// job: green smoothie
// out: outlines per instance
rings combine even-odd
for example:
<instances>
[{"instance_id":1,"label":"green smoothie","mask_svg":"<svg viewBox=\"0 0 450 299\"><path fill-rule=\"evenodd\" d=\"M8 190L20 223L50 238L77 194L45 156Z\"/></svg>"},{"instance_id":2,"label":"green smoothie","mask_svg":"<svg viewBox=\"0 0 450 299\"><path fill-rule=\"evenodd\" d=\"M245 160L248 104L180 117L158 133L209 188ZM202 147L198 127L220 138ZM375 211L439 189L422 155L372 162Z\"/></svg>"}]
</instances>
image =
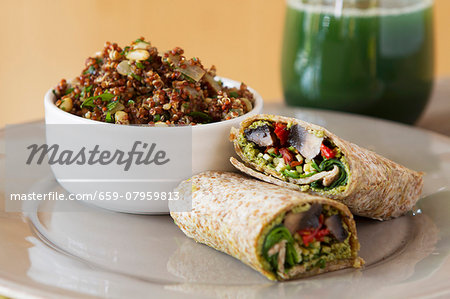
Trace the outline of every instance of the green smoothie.
<instances>
[{"instance_id":1,"label":"green smoothie","mask_svg":"<svg viewBox=\"0 0 450 299\"><path fill-rule=\"evenodd\" d=\"M282 77L284 94L287 104L292 105L338 110L375 116L407 123L413 123L418 119L426 104L432 88L433 76L433 47L432 0L412 0L410 5L400 7L380 8L375 7L361 8L347 8L337 11L333 6L305 4L300 0L289 0L287 8L282 57Z\"/></svg>"}]
</instances>

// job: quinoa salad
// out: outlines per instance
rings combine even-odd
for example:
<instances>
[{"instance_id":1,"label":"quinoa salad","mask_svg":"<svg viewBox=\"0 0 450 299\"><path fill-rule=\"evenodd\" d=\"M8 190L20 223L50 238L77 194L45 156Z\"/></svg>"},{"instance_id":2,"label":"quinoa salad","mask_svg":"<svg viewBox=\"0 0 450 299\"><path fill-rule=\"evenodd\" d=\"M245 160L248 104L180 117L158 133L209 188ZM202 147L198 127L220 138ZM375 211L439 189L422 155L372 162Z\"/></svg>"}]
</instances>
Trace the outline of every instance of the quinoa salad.
<instances>
[{"instance_id":1,"label":"quinoa salad","mask_svg":"<svg viewBox=\"0 0 450 299\"><path fill-rule=\"evenodd\" d=\"M177 47L160 55L157 49L143 38L139 38L126 47L122 48L115 43L107 42L103 50L94 56L86 59L85 66L81 74L69 83L63 78L53 91L56 98L56 106L65 111L84 118L104 122L120 124L155 125L191 125L223 121L241 116L253 109L254 103L254 96L243 82L239 87L225 87L221 81L215 79L216 70L213 65L207 70L196 56L190 59L185 58L183 49Z\"/></svg>"}]
</instances>

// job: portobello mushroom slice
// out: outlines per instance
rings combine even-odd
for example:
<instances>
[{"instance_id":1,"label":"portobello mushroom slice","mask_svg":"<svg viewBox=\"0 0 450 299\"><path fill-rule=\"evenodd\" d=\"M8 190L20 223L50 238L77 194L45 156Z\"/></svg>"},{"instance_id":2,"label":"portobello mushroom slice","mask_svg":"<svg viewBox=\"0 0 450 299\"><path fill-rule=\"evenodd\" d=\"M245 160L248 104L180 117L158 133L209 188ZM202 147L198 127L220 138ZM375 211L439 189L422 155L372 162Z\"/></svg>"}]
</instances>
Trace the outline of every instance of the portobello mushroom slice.
<instances>
[{"instance_id":1,"label":"portobello mushroom slice","mask_svg":"<svg viewBox=\"0 0 450 299\"><path fill-rule=\"evenodd\" d=\"M278 254L277 260L278 264L278 271L283 272L284 272L284 267L286 255L286 246L287 240L282 240L276 244L268 251L268 255L271 256Z\"/></svg>"},{"instance_id":2,"label":"portobello mushroom slice","mask_svg":"<svg viewBox=\"0 0 450 299\"><path fill-rule=\"evenodd\" d=\"M302 156L307 159L310 160L317 156L320 152L320 147L323 141L324 137L319 137L309 132L301 126L295 123L290 129L288 137L288 143L299 151Z\"/></svg>"},{"instance_id":3,"label":"portobello mushroom slice","mask_svg":"<svg viewBox=\"0 0 450 299\"><path fill-rule=\"evenodd\" d=\"M333 169L332 170L327 172L327 175L323 178L322 182L323 186L327 187L331 185L339 176L340 171L338 166L334 165Z\"/></svg>"},{"instance_id":4,"label":"portobello mushroom slice","mask_svg":"<svg viewBox=\"0 0 450 299\"><path fill-rule=\"evenodd\" d=\"M303 212L297 213L289 212L285 217L284 222L284 226L293 234L299 230L319 227L320 223L319 222L319 217L322 211L322 205L314 203L311 206L309 210Z\"/></svg>"},{"instance_id":5,"label":"portobello mushroom slice","mask_svg":"<svg viewBox=\"0 0 450 299\"><path fill-rule=\"evenodd\" d=\"M244 130L245 137L248 141L252 142L261 147L264 147L273 146L277 140L272 128L267 124L265 124L255 128L249 129Z\"/></svg>"},{"instance_id":6,"label":"portobello mushroom slice","mask_svg":"<svg viewBox=\"0 0 450 299\"><path fill-rule=\"evenodd\" d=\"M348 237L348 233L344 228L342 224L342 220L340 215L336 214L325 219L324 223L330 232L339 242L343 242Z\"/></svg>"}]
</instances>

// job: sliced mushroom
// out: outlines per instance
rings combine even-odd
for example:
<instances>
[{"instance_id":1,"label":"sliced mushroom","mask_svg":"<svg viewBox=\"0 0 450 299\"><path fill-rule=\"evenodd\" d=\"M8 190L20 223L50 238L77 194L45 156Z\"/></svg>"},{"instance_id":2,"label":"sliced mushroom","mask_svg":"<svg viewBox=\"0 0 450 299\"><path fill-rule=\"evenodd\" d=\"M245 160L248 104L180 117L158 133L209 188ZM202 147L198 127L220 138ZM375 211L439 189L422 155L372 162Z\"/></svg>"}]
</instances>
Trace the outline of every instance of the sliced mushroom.
<instances>
[{"instance_id":1,"label":"sliced mushroom","mask_svg":"<svg viewBox=\"0 0 450 299\"><path fill-rule=\"evenodd\" d=\"M289 212L291 213L286 214L284 221L284 226L289 230L291 234L293 234L299 229L297 229L302 219L305 215L305 213L303 212L299 213L295 213Z\"/></svg>"},{"instance_id":2,"label":"sliced mushroom","mask_svg":"<svg viewBox=\"0 0 450 299\"><path fill-rule=\"evenodd\" d=\"M288 139L288 143L299 151L301 155L307 159L312 159L317 156L320 152L320 147L323 141L323 137L318 137L311 133L309 133L306 129L296 124L290 128Z\"/></svg>"},{"instance_id":3,"label":"sliced mushroom","mask_svg":"<svg viewBox=\"0 0 450 299\"><path fill-rule=\"evenodd\" d=\"M247 129L243 132L247 140L256 144L262 147L273 146L276 140L276 137L272 129L269 125L265 124L252 129Z\"/></svg>"},{"instance_id":4,"label":"sliced mushroom","mask_svg":"<svg viewBox=\"0 0 450 299\"><path fill-rule=\"evenodd\" d=\"M281 249L287 242L287 240L281 240L281 241L277 243L270 248L267 253L269 257L270 257L278 253Z\"/></svg>"},{"instance_id":5,"label":"sliced mushroom","mask_svg":"<svg viewBox=\"0 0 450 299\"><path fill-rule=\"evenodd\" d=\"M339 176L339 166L338 168L335 164L333 168L333 169L323 178L322 185L326 187L331 185Z\"/></svg>"},{"instance_id":6,"label":"sliced mushroom","mask_svg":"<svg viewBox=\"0 0 450 299\"><path fill-rule=\"evenodd\" d=\"M293 234L299 230L319 227L319 217L322 211L322 204L312 204L309 210L303 212L297 213L293 213L291 212L286 215L283 223L286 228Z\"/></svg>"},{"instance_id":7,"label":"sliced mushroom","mask_svg":"<svg viewBox=\"0 0 450 299\"><path fill-rule=\"evenodd\" d=\"M333 166L335 167L330 171L323 171L319 173L313 175L309 177L296 179L288 177L289 182L295 183L300 185L309 184L313 182L327 178L329 178L326 180L331 180L332 177L334 177L336 170L339 175L339 170L337 166Z\"/></svg>"},{"instance_id":8,"label":"sliced mushroom","mask_svg":"<svg viewBox=\"0 0 450 299\"><path fill-rule=\"evenodd\" d=\"M328 229L333 236L340 242L342 242L348 237L348 233L344 228L342 224L342 220L340 215L334 215L325 219L325 224Z\"/></svg>"},{"instance_id":9,"label":"sliced mushroom","mask_svg":"<svg viewBox=\"0 0 450 299\"><path fill-rule=\"evenodd\" d=\"M277 271L284 273L284 267L286 251L286 246L287 240L282 240L276 244L271 248L269 250L267 253L268 253L269 257L274 255L278 253L277 261L278 263L278 267Z\"/></svg>"}]
</instances>

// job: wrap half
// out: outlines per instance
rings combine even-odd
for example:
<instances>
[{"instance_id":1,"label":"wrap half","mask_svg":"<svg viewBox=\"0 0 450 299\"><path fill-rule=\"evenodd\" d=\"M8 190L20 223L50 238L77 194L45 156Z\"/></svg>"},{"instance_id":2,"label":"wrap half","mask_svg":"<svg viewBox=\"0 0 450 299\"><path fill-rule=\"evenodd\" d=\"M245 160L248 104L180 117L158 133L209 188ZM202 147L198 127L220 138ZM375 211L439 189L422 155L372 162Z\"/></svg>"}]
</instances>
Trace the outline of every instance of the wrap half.
<instances>
[{"instance_id":1,"label":"wrap half","mask_svg":"<svg viewBox=\"0 0 450 299\"><path fill-rule=\"evenodd\" d=\"M256 115L244 120L241 124L239 129L233 128L230 134L230 139L234 144L235 151L244 163L239 162L235 157L230 159L232 164L241 171L261 180L274 184L296 190L328 197L340 201L349 207L353 214L381 220L385 220L403 215L412 208L419 198L423 188L422 173L411 170L375 153L340 138L322 127L292 118L270 115Z\"/></svg>"},{"instance_id":2,"label":"wrap half","mask_svg":"<svg viewBox=\"0 0 450 299\"><path fill-rule=\"evenodd\" d=\"M318 274L350 267L360 268L363 262L358 256L359 247L354 220L352 215L346 206L336 201L298 192L256 180L236 173L218 172L204 172L181 183L177 190L182 201L192 198L192 212L170 212L175 222L186 235L194 240L235 257L272 280L289 280Z\"/></svg>"}]
</instances>

